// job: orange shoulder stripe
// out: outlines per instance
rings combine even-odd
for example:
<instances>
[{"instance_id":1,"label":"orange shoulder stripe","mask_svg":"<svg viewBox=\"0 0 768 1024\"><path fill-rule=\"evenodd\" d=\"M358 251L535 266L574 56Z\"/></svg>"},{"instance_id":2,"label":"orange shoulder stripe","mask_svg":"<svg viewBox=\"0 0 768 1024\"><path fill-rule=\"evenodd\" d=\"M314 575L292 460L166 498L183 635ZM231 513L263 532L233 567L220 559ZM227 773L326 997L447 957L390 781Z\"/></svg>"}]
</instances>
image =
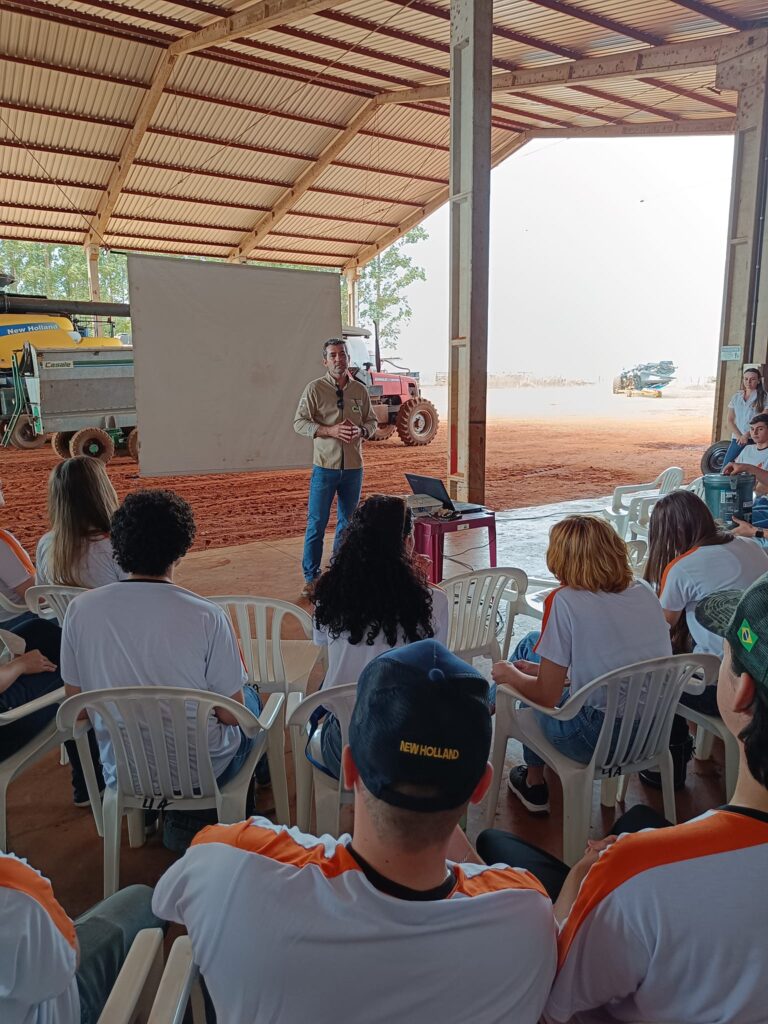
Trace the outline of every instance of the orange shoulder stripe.
<instances>
[{"instance_id":1,"label":"orange shoulder stripe","mask_svg":"<svg viewBox=\"0 0 768 1024\"><path fill-rule=\"evenodd\" d=\"M219 843L249 852L256 853L283 864L299 867L315 866L328 878L333 878L351 870L360 871L359 866L343 845L337 845L332 856L327 856L323 843L319 841L308 848L295 841L286 830L276 831L253 824L250 819L236 824L208 826L199 833L192 842L193 846L211 843Z\"/></svg>"},{"instance_id":2,"label":"orange shoulder stripe","mask_svg":"<svg viewBox=\"0 0 768 1024\"><path fill-rule=\"evenodd\" d=\"M496 869L490 868L477 874L466 875L458 864L456 874L458 882L453 892L460 892L467 896L472 897L509 890L535 891L542 895L549 900L549 896L540 882L531 874L527 871L519 869Z\"/></svg>"},{"instance_id":3,"label":"orange shoulder stripe","mask_svg":"<svg viewBox=\"0 0 768 1024\"><path fill-rule=\"evenodd\" d=\"M765 823L738 813L718 811L697 822L661 829L647 831L626 837L606 851L589 871L580 888L572 909L559 936L559 967L563 964L581 926L602 900L635 876L658 867L768 844L768 827Z\"/></svg>"},{"instance_id":4,"label":"orange shoulder stripe","mask_svg":"<svg viewBox=\"0 0 768 1024\"><path fill-rule=\"evenodd\" d=\"M13 535L8 531L4 529L0 529L0 541L6 544L24 566L30 575L34 575L35 569L30 557L23 547Z\"/></svg>"},{"instance_id":5,"label":"orange shoulder stripe","mask_svg":"<svg viewBox=\"0 0 768 1024\"><path fill-rule=\"evenodd\" d=\"M37 902L48 915L55 926L72 949L77 949L77 942L74 924L55 898L50 882L32 868L13 857L0 857L0 887L16 891L28 896Z\"/></svg>"},{"instance_id":6,"label":"orange shoulder stripe","mask_svg":"<svg viewBox=\"0 0 768 1024\"><path fill-rule=\"evenodd\" d=\"M699 550L700 546L695 546L669 562L663 572L660 584L659 597L663 593L666 583L668 575L671 569L682 560L688 556Z\"/></svg>"},{"instance_id":7,"label":"orange shoulder stripe","mask_svg":"<svg viewBox=\"0 0 768 1024\"><path fill-rule=\"evenodd\" d=\"M563 586L559 586L550 592L547 596L544 603L542 624L539 639L533 649L536 653L550 616L555 596L565 587Z\"/></svg>"}]
</instances>

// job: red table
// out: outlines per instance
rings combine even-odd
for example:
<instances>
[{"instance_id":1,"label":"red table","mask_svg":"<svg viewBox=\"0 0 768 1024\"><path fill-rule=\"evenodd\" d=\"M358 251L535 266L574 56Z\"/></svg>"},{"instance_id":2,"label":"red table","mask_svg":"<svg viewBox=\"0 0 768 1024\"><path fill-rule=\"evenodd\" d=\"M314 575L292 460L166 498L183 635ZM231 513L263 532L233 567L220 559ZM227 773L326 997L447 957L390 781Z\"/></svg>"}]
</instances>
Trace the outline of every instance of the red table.
<instances>
[{"instance_id":1,"label":"red table","mask_svg":"<svg viewBox=\"0 0 768 1024\"><path fill-rule=\"evenodd\" d=\"M431 560L429 579L432 584L439 584L443 578L443 566L444 538L446 534L480 528L488 529L490 564L493 568L497 565L495 512L483 508L480 512L463 514L459 519L446 520L430 516L417 517L414 524L416 553L427 555Z\"/></svg>"}]
</instances>

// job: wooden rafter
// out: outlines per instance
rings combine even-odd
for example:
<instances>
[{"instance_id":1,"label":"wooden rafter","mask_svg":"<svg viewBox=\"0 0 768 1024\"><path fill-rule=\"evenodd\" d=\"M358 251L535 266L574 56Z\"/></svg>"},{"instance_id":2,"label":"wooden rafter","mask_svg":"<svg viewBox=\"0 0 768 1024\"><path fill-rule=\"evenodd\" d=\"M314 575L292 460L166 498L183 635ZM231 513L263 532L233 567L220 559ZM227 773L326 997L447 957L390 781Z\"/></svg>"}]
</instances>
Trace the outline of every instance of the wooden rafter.
<instances>
[{"instance_id":1,"label":"wooden rafter","mask_svg":"<svg viewBox=\"0 0 768 1024\"><path fill-rule=\"evenodd\" d=\"M284 217L291 213L294 206L307 191L314 186L324 172L357 135L362 127L376 115L378 109L373 99L364 103L346 127L322 152L312 166L307 169L283 195L268 214L261 218L252 230L244 235L237 246L231 251L228 257L229 261L240 261L247 258L249 253L271 232Z\"/></svg>"}]
</instances>

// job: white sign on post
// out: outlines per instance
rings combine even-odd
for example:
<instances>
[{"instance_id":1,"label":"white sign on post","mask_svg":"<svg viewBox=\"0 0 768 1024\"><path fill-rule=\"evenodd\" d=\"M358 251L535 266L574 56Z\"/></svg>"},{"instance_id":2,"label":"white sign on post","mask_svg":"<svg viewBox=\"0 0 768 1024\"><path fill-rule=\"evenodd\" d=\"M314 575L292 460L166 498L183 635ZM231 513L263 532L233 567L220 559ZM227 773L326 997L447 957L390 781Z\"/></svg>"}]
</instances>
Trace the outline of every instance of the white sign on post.
<instances>
[{"instance_id":1,"label":"white sign on post","mask_svg":"<svg viewBox=\"0 0 768 1024\"><path fill-rule=\"evenodd\" d=\"M740 361L742 356L742 347L738 345L730 345L726 346L722 346L720 351L721 355L720 354L721 361Z\"/></svg>"}]
</instances>

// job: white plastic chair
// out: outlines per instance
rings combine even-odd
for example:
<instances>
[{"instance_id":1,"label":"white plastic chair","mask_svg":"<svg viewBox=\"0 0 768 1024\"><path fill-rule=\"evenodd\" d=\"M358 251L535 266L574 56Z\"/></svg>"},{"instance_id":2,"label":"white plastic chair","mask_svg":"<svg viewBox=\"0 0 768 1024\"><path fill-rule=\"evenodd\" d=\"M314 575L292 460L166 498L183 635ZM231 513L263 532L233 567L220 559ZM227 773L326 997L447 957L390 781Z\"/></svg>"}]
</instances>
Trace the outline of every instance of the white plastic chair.
<instances>
[{"instance_id":1,"label":"white plastic chair","mask_svg":"<svg viewBox=\"0 0 768 1024\"><path fill-rule=\"evenodd\" d=\"M646 539L634 539L626 542L631 568L636 578L642 578L645 570L648 556L648 544Z\"/></svg>"},{"instance_id":2,"label":"white plastic chair","mask_svg":"<svg viewBox=\"0 0 768 1024\"><path fill-rule=\"evenodd\" d=\"M232 824L245 818L248 789L256 764L266 748L268 733L279 714L285 697L273 693L258 719L240 703L218 694L169 686L135 686L82 693L67 699L59 709L57 720L60 729L80 735L90 724L77 718L84 709L90 716L97 715L109 735L116 766L117 785L105 787L103 803L104 839L104 898L114 894L118 886L122 816L127 815L131 847L144 845L143 809L171 807L175 810L199 810L216 807L219 822ZM230 712L246 736L256 740L241 770L234 778L219 788L211 763L207 730L209 717L217 707Z\"/></svg>"},{"instance_id":3,"label":"white plastic chair","mask_svg":"<svg viewBox=\"0 0 768 1024\"><path fill-rule=\"evenodd\" d=\"M138 931L99 1018L98 1024L147 1024L150 1012L163 972L163 931L159 927Z\"/></svg>"},{"instance_id":4,"label":"white plastic chair","mask_svg":"<svg viewBox=\"0 0 768 1024\"><path fill-rule=\"evenodd\" d=\"M507 654L513 632L514 619L517 614L536 614L526 600L528 578L523 570L516 568L493 568L469 572L443 581L439 586L447 593L449 608L448 648L461 658L471 663L474 656L485 655L496 661ZM502 607L507 614L502 648L496 636L497 619Z\"/></svg>"},{"instance_id":5,"label":"white plastic chair","mask_svg":"<svg viewBox=\"0 0 768 1024\"><path fill-rule=\"evenodd\" d=\"M739 767L739 748L736 740L720 717L706 714L692 709L681 703L677 710L678 714L697 725L694 756L699 760L708 760L712 753L712 742L714 737L720 738L724 744L725 780L726 800L730 801L736 786Z\"/></svg>"},{"instance_id":6,"label":"white plastic chair","mask_svg":"<svg viewBox=\"0 0 768 1024\"><path fill-rule=\"evenodd\" d=\"M18 604L13 602L0 592L0 609L10 613L15 617L23 614L28 611L27 605L23 602ZM3 626L2 622L0 622L0 628Z\"/></svg>"},{"instance_id":7,"label":"white plastic chair","mask_svg":"<svg viewBox=\"0 0 768 1024\"><path fill-rule=\"evenodd\" d=\"M682 485L684 477L684 471L678 467L669 467L660 474L654 481L633 485L627 485L616 487L614 491L611 506L603 510L603 516L616 530L620 537L625 538L629 521L630 506L632 499L637 496L648 497L659 497L674 490ZM629 497L629 502L625 501Z\"/></svg>"},{"instance_id":8,"label":"white plastic chair","mask_svg":"<svg viewBox=\"0 0 768 1024\"><path fill-rule=\"evenodd\" d=\"M43 617L50 617L45 613L49 608L60 624L62 625L67 606L78 595L85 592L87 588L48 584L43 584L30 587L25 594L27 608L32 612Z\"/></svg>"},{"instance_id":9,"label":"white plastic chair","mask_svg":"<svg viewBox=\"0 0 768 1024\"><path fill-rule=\"evenodd\" d=\"M285 717L306 692L309 677L317 661L325 656L325 649L312 644L313 628L312 619L304 610L286 601L250 596L228 595L207 598L226 611L236 631L250 682L256 684L262 693L283 693L287 701L280 711L280 720L275 729L270 731L267 753L278 824L291 824L285 758ZM282 636L285 621L296 620L306 639L288 640Z\"/></svg>"},{"instance_id":10,"label":"white plastic chair","mask_svg":"<svg viewBox=\"0 0 768 1024\"><path fill-rule=\"evenodd\" d=\"M349 724L356 697L357 682L330 687L313 694L294 707L288 719L288 726L291 730L293 748L298 754L296 782L297 800L297 827L304 832L309 832L312 795L314 790L316 817L316 830L318 835L328 834L338 836L341 803L351 802L352 797L350 791L344 789L342 778L335 780L310 764L305 754L307 724L315 709L322 705L339 719L343 747L348 741ZM312 742L313 757L321 761L319 741L321 726L316 732Z\"/></svg>"},{"instance_id":11,"label":"white plastic chair","mask_svg":"<svg viewBox=\"0 0 768 1024\"><path fill-rule=\"evenodd\" d=\"M690 681L693 675L702 669L705 682L717 675L719 660L713 655L678 655L641 662L601 676L577 691L559 708L545 708L527 701L527 708L517 707L517 700L526 700L507 685L498 686L492 759L494 775L486 803L486 825L490 828L495 814L508 739L513 738L534 749L560 778L563 790L563 860L571 866L583 855L591 818L593 780L598 779L611 782L611 806L616 800L615 780L622 779L619 796L623 798L627 776L647 768L656 768L661 774L665 817L674 824L676 820L673 780L673 766L669 745L672 723L682 689L702 691L703 683ZM559 720L570 720L582 709L591 693L605 689L604 721L592 759L588 764L581 764L562 754L544 735L535 717L535 710ZM622 717L614 752L610 752L615 722Z\"/></svg>"},{"instance_id":12,"label":"white plastic chair","mask_svg":"<svg viewBox=\"0 0 768 1024\"><path fill-rule=\"evenodd\" d=\"M181 1024L186 1018L187 1006L191 1004L192 1024L205 1024L206 1020L204 1002L200 982L199 970L194 963L189 936L185 935L177 938L174 942L154 1000L148 1020L148 1024Z\"/></svg>"}]
</instances>

